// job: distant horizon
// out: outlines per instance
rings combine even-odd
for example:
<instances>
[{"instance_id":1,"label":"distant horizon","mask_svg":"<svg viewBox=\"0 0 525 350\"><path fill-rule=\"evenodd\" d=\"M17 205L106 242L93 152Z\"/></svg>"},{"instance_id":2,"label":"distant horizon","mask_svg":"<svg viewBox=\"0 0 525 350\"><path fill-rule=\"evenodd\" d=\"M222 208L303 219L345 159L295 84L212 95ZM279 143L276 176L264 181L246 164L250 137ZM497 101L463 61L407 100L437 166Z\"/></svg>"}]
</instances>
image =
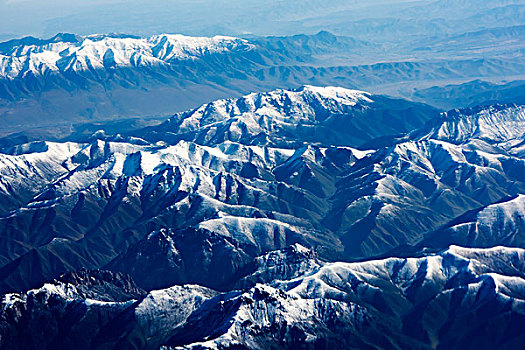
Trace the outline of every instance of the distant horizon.
<instances>
[{"instance_id":1,"label":"distant horizon","mask_svg":"<svg viewBox=\"0 0 525 350\"><path fill-rule=\"evenodd\" d=\"M321 33L327 33L339 37L346 37L343 35L338 35L326 30L321 30L314 33L299 33L291 35L263 35L249 34L227 35L219 33L212 35L193 35L177 32L162 32L145 35L133 34L125 32L113 32L101 33L80 34L72 32L60 32L50 35L26 35L4 39L0 38L0 43L4 43L13 41L17 41L29 38L46 41L56 38L62 35L73 35L82 38L107 37L122 38L143 38L141 39L162 35L177 35L189 37L203 37L207 38L224 36L225 37L240 38L244 39L245 38L272 37L273 36L278 37L301 36L301 35L308 36L313 36L318 35Z\"/></svg>"},{"instance_id":2,"label":"distant horizon","mask_svg":"<svg viewBox=\"0 0 525 350\"><path fill-rule=\"evenodd\" d=\"M166 32L197 36L210 36L214 34L233 35L245 34L264 35L286 35L317 32L324 25L310 28L297 25L296 21L319 15L335 16L341 11L351 9L362 9L363 5L357 3L339 0L326 4L318 0L269 1L263 2L252 0L242 1L238 0L198 1L172 0L155 0L147 2L139 0L126 1L118 0L91 0L76 2L61 1L43 2L32 0L2 0L0 4L0 41L29 36L42 38L51 37L56 33L64 32L85 35L100 33L124 33L145 36ZM401 4L410 2L406 0L375 0L367 2L364 7L372 7L376 4ZM412 1L413 4L428 3L433 0ZM367 12L373 14L372 10Z\"/></svg>"}]
</instances>

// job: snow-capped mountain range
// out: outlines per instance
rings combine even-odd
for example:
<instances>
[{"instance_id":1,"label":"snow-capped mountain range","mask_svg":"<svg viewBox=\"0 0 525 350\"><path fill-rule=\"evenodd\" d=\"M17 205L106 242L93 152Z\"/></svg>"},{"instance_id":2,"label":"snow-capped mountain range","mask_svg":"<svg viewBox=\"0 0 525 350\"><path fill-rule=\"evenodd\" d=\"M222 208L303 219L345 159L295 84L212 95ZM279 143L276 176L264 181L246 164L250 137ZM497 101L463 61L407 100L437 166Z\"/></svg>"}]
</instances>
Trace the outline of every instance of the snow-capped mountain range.
<instances>
[{"instance_id":1,"label":"snow-capped mountain range","mask_svg":"<svg viewBox=\"0 0 525 350\"><path fill-rule=\"evenodd\" d=\"M299 245L292 246L255 259L254 270L246 275L244 289L221 293L195 285L175 286L145 293L124 278L108 272L83 271L65 276L28 292L4 295L0 307L0 338L4 347L16 349L41 347L91 349L139 348L144 349L246 349L347 348L404 348L433 349L437 347L490 349L519 347L525 341L521 326L525 320L525 250L515 248L467 249L454 246L438 254L419 258L395 258L357 263L325 262L318 260L313 252Z\"/></svg>"},{"instance_id":2,"label":"snow-capped mountain range","mask_svg":"<svg viewBox=\"0 0 525 350\"><path fill-rule=\"evenodd\" d=\"M109 69L113 67L147 67L173 64L185 60L194 60L209 55L240 51L247 51L253 49L254 45L245 40L231 37L220 36L210 37L190 37L181 35L167 34L157 35L147 38L142 38L130 36L118 36L96 35L82 37L73 35L61 34L48 40L30 39L19 41L13 41L0 44L0 78L15 79L29 76L40 77L48 75L52 72L74 72L78 73L100 69Z\"/></svg>"},{"instance_id":3,"label":"snow-capped mountain range","mask_svg":"<svg viewBox=\"0 0 525 350\"><path fill-rule=\"evenodd\" d=\"M250 94L240 98L218 100L175 115L159 125L113 134L98 132L83 140L44 141L13 145L0 153L0 289L4 294L0 316L0 346L67 348L81 342L85 348L289 348L349 347L372 348L510 348L524 341L520 325L525 322L524 283L525 106L496 105L451 111L437 115L433 109L410 102L337 87L307 86ZM29 337L18 330L31 329Z\"/></svg>"},{"instance_id":4,"label":"snow-capped mountain range","mask_svg":"<svg viewBox=\"0 0 525 350\"><path fill-rule=\"evenodd\" d=\"M493 57L489 54L478 58L463 54L453 60L441 57L427 57L426 49L416 49L418 54L400 56L391 51L392 47L322 31L316 34L279 37L258 37L248 35L244 38L219 36L209 37L193 37L176 34L162 34L149 37L138 37L124 34L79 36L74 34L61 33L49 39L26 37L0 43L0 118L3 124L0 137L19 131L29 139L49 138L53 136L58 140L68 135L77 123L105 122L147 116L155 121L162 120L174 112L187 110L208 101L226 97L238 97L253 91L265 91L283 87L298 87L306 84L323 85L339 85L422 101L440 107L472 105L494 100L495 95L503 102L523 102L520 83L505 87L494 83L504 78L512 80L521 79L524 64L516 55L512 54L518 47L505 55ZM432 90L452 81L467 84L459 86L448 86L446 92ZM518 31L510 35L520 36Z\"/></svg>"}]
</instances>

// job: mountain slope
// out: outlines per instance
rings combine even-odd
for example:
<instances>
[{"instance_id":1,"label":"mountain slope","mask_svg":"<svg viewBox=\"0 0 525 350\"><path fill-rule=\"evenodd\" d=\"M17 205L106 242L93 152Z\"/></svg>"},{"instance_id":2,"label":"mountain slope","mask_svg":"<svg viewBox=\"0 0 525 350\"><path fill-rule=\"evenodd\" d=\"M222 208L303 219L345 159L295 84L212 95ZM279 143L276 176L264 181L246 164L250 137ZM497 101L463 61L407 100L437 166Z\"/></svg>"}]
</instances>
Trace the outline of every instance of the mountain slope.
<instances>
[{"instance_id":1,"label":"mountain slope","mask_svg":"<svg viewBox=\"0 0 525 350\"><path fill-rule=\"evenodd\" d=\"M213 149L182 141L175 146L165 147L114 142L95 141L91 144L80 145L80 151L72 156L66 153L53 171L58 175L44 187L34 187L22 178L28 192L25 204L15 210L5 213L0 220L3 242L1 275L3 288L36 283L23 276L33 276L37 279L48 278L76 267L99 267L156 228L170 227L176 230L194 228L206 236L211 235L227 246L236 245L239 252L248 251L250 256L295 242L337 248L337 239L319 225L319 197L301 188L302 184L295 185L276 180L271 169L294 154L292 150L253 147L227 142ZM357 159L350 148L333 148L324 155L320 153L325 164L335 171L340 171ZM52 157L48 162L31 164L46 169L54 164ZM49 150L42 155L44 159L54 152L54 144L48 144ZM247 229L254 231L253 235L246 236ZM321 165L310 164L314 170ZM9 157L17 159L26 155ZM43 270L33 270L37 265ZM5 196L10 195L8 187Z\"/></svg>"},{"instance_id":2,"label":"mountain slope","mask_svg":"<svg viewBox=\"0 0 525 350\"><path fill-rule=\"evenodd\" d=\"M430 233L424 237L417 245L427 247L443 247L452 244L459 244L477 247L489 247L498 244L503 244L509 246L524 246L524 240L523 232L525 232L525 196L521 194L520 195L506 199L466 213L451 221L435 232Z\"/></svg>"},{"instance_id":3,"label":"mountain slope","mask_svg":"<svg viewBox=\"0 0 525 350\"><path fill-rule=\"evenodd\" d=\"M454 143L457 144L475 141L473 139L485 142L490 144L507 142L517 139L523 138L523 126L525 123L525 109L523 106L509 105L494 105L487 107L476 107L468 109L458 110L453 110L447 113L442 114L440 118L435 121L435 126L431 128L431 133L427 137Z\"/></svg>"}]
</instances>

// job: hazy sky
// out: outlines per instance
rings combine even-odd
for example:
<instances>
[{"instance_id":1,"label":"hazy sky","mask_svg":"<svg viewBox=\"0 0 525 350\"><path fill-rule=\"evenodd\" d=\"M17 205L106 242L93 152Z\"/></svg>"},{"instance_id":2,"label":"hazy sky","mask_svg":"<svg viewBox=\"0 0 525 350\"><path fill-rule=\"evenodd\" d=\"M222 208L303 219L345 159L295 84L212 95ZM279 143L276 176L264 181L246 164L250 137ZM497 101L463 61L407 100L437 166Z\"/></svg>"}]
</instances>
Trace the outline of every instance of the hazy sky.
<instances>
[{"instance_id":1,"label":"hazy sky","mask_svg":"<svg viewBox=\"0 0 525 350\"><path fill-rule=\"evenodd\" d=\"M341 10L347 10L382 3L402 3L413 0L237 0L94 0L76 1L72 0L0 0L0 40L29 35L44 37L50 37L59 32L73 32L79 34L86 34L116 32L144 35L162 32L174 32L191 35L236 34L252 33L257 34L295 34L300 32L309 31L308 27L299 28L287 24L294 21L325 14L329 15Z\"/></svg>"},{"instance_id":2,"label":"hazy sky","mask_svg":"<svg viewBox=\"0 0 525 350\"><path fill-rule=\"evenodd\" d=\"M165 26L170 20L166 15L172 16L174 22L198 21L200 13L206 14L212 8L216 16L225 8L231 7L234 11L237 7L245 10L249 2L257 3L253 0L232 0L228 1L220 0L151 0L147 1L139 0L84 0L80 1L64 0L53 0L49 1L35 0L0 0L0 36L51 35L59 31L80 31L84 34L111 29L118 31L127 30L142 30L149 31L153 24L157 23ZM209 24L200 22L203 26ZM211 17L214 13L208 13ZM275 1L266 1L270 3Z\"/></svg>"},{"instance_id":3,"label":"hazy sky","mask_svg":"<svg viewBox=\"0 0 525 350\"><path fill-rule=\"evenodd\" d=\"M104 6L108 4L118 2L118 0L87 0L77 1L55 0L48 1L28 0L0 0L0 37L14 36L17 37L27 35L41 35L45 33L46 29L46 22L55 18L66 17L99 6Z\"/></svg>"},{"instance_id":4,"label":"hazy sky","mask_svg":"<svg viewBox=\"0 0 525 350\"><path fill-rule=\"evenodd\" d=\"M312 34L322 30L327 30L335 34L354 36L368 40L370 35L375 40L391 40L384 35L397 36L426 33L434 35L439 31L446 33L465 32L484 28L523 24L522 16L525 0L230 0L49 0L0 0L0 40L4 40L29 35L48 38L59 32L68 32L82 35L100 33L123 33L141 35L164 33L177 33L191 35L242 35L247 34L270 35Z\"/></svg>"},{"instance_id":5,"label":"hazy sky","mask_svg":"<svg viewBox=\"0 0 525 350\"><path fill-rule=\"evenodd\" d=\"M151 0L89 0L79 1L53 0L49 1L33 0L0 0L0 38L17 37L26 35L51 36L60 31L88 34L106 32L123 32L135 34L149 34L161 32L178 32L196 35L221 34L228 30L222 24L246 22L249 27L251 21L262 22L267 14L265 10L277 3L286 4L283 0ZM300 0L287 0L292 5Z\"/></svg>"},{"instance_id":6,"label":"hazy sky","mask_svg":"<svg viewBox=\"0 0 525 350\"><path fill-rule=\"evenodd\" d=\"M145 19L135 16L143 10L144 16L156 14L147 12L146 8L163 6L174 8L189 2L184 0L152 0L148 1L134 0L53 0L49 1L35 0L0 0L0 37L18 37L26 35L49 36L59 31L66 31L71 32L82 31L86 34L100 31L99 29L112 28L117 31L121 26L124 30L130 27L130 22L138 28L141 26L139 21ZM203 1L197 0L192 3L198 3ZM129 21L125 21L127 16Z\"/></svg>"}]
</instances>

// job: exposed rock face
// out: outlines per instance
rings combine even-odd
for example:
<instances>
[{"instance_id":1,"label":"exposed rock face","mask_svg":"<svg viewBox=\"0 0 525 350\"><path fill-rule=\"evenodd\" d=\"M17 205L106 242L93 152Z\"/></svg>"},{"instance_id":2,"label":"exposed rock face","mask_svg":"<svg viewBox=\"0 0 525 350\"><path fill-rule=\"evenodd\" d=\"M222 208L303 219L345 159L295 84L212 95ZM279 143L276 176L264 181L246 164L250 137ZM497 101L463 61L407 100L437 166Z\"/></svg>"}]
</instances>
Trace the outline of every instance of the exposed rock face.
<instances>
[{"instance_id":1,"label":"exposed rock face","mask_svg":"<svg viewBox=\"0 0 525 350\"><path fill-rule=\"evenodd\" d=\"M106 268L117 271L124 271L134 276L147 289L155 289L168 287L175 284L197 283L220 289L228 289L232 284L235 278L251 264L252 258L233 242L205 229L196 230L189 228L174 232L166 230L155 231L128 249L125 254L121 255L112 261Z\"/></svg>"},{"instance_id":2,"label":"exposed rock face","mask_svg":"<svg viewBox=\"0 0 525 350\"><path fill-rule=\"evenodd\" d=\"M242 289L259 284L270 283L275 280L290 279L298 277L310 273L320 267L323 263L317 259L317 255L315 251L304 247L298 244L295 244L280 250L271 252L255 259L255 270L243 278L238 283L238 287Z\"/></svg>"},{"instance_id":3,"label":"exposed rock face","mask_svg":"<svg viewBox=\"0 0 525 350\"><path fill-rule=\"evenodd\" d=\"M87 299L93 299L101 301L116 302L120 302L127 301L131 299L138 299L142 297L147 293L144 290L137 286L130 276L119 272L115 273L107 270L88 270L82 269L80 270L68 272L52 282L54 284L65 284L74 285L77 293L79 297Z\"/></svg>"}]
</instances>

